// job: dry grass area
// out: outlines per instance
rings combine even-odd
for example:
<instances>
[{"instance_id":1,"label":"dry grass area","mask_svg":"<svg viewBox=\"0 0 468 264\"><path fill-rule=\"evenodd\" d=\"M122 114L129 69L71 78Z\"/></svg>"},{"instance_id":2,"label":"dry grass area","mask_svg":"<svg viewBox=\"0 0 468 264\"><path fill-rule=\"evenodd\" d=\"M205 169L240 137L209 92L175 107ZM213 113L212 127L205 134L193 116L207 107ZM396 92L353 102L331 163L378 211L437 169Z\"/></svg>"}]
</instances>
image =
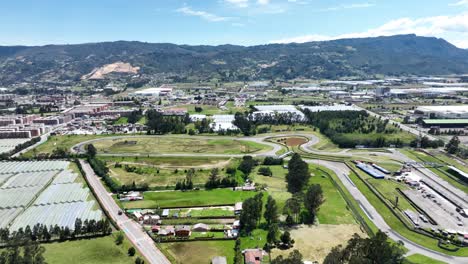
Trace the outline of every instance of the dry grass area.
<instances>
[{"instance_id":1,"label":"dry grass area","mask_svg":"<svg viewBox=\"0 0 468 264\"><path fill-rule=\"evenodd\" d=\"M367 235L361 231L359 225L354 224L332 225L327 225L323 224L318 226L301 226L297 228L293 228L290 232L292 237L295 241L295 244L293 248L288 250L273 250L272 257L273 258L279 255L287 256L291 251L295 249L299 250L304 257L304 260L313 261L317 261L321 263L332 248L341 244L345 245L348 240L356 233L363 237Z\"/></svg>"},{"instance_id":2,"label":"dry grass area","mask_svg":"<svg viewBox=\"0 0 468 264\"><path fill-rule=\"evenodd\" d=\"M287 146L299 146L307 142L307 139L302 137L287 137L285 142Z\"/></svg>"}]
</instances>

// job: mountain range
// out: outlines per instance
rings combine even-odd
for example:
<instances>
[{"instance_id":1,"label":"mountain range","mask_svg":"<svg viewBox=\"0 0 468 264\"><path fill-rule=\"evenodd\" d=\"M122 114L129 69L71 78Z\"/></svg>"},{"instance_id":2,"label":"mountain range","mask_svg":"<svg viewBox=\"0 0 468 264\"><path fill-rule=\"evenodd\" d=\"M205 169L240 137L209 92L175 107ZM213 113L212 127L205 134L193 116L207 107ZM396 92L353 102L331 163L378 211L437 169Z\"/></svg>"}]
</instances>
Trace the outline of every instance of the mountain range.
<instances>
[{"instance_id":1,"label":"mountain range","mask_svg":"<svg viewBox=\"0 0 468 264\"><path fill-rule=\"evenodd\" d=\"M378 75L394 76L415 75L443 75L468 73L468 50L458 48L443 39L431 37L422 37L414 35L397 35L386 37L345 39L317 42L247 46L226 45L214 46L201 45L197 46L129 41L124 41L63 45L29 46L0 46L0 84L5 86L22 82L38 83L59 82L78 82L89 79L96 72L105 72L96 79L116 78L141 78L150 79L159 78L181 80L204 80L215 78L225 81L241 80L310 78L317 79L334 79L344 77L367 78ZM130 69L128 73L123 70L114 73L106 69Z\"/></svg>"}]
</instances>

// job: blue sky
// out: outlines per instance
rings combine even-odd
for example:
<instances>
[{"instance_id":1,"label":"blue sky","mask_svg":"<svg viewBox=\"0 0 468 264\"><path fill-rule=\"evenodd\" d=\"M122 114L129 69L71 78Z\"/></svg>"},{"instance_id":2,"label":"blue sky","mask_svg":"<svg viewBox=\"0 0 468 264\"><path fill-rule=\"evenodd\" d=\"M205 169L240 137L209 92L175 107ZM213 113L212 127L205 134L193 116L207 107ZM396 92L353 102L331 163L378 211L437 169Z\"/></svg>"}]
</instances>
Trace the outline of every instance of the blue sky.
<instances>
[{"instance_id":1,"label":"blue sky","mask_svg":"<svg viewBox=\"0 0 468 264\"><path fill-rule=\"evenodd\" d=\"M290 0L115 0L17 0L13 1L2 1L0 8L0 45L33 45L77 43L122 40L134 40L150 42L168 42L182 44L206 44L210 45L227 44L255 45L276 42L299 42L334 39L348 37L362 37L414 33L419 35L442 37L460 47L468 48L468 0Z\"/></svg>"}]
</instances>

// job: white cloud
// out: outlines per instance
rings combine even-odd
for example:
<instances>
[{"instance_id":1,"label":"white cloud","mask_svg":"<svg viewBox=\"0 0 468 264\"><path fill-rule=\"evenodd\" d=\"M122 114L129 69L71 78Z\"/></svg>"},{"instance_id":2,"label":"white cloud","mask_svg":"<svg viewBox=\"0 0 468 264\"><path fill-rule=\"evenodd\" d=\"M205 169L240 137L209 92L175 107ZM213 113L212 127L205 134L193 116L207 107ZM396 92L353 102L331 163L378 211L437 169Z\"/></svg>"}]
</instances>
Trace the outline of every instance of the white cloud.
<instances>
[{"instance_id":1,"label":"white cloud","mask_svg":"<svg viewBox=\"0 0 468 264\"><path fill-rule=\"evenodd\" d=\"M225 0L227 3L236 7L243 8L245 8L249 6L249 0Z\"/></svg>"},{"instance_id":2,"label":"white cloud","mask_svg":"<svg viewBox=\"0 0 468 264\"><path fill-rule=\"evenodd\" d=\"M361 38L368 37L387 36L401 34L414 34L422 36L431 36L442 37L460 47L468 48L468 41L466 41L468 34L468 12L453 16L437 16L414 19L408 18L402 18L390 21L377 28L373 28L363 32L359 32L349 33L333 36L312 34L277 40L271 43L293 43L291 42L301 43L313 41L321 41L348 38Z\"/></svg>"},{"instance_id":3,"label":"white cloud","mask_svg":"<svg viewBox=\"0 0 468 264\"><path fill-rule=\"evenodd\" d=\"M270 2L270 0L259 0L256 2L260 5L268 5Z\"/></svg>"},{"instance_id":4,"label":"white cloud","mask_svg":"<svg viewBox=\"0 0 468 264\"><path fill-rule=\"evenodd\" d=\"M459 0L459 1L449 4L449 6L459 6L468 5L468 0Z\"/></svg>"},{"instance_id":5,"label":"white cloud","mask_svg":"<svg viewBox=\"0 0 468 264\"><path fill-rule=\"evenodd\" d=\"M216 15L205 11L201 11L193 10L192 8L188 7L185 6L178 9L176 11L183 14L191 16L196 16L208 21L213 22L219 22L226 21L232 19L229 17L225 17Z\"/></svg>"},{"instance_id":6,"label":"white cloud","mask_svg":"<svg viewBox=\"0 0 468 264\"><path fill-rule=\"evenodd\" d=\"M367 3L362 3L344 4L336 6L329 7L324 9L320 9L319 11L334 11L346 9L354 9L363 8L367 8L375 6L375 3L371 3L365 2Z\"/></svg>"}]
</instances>

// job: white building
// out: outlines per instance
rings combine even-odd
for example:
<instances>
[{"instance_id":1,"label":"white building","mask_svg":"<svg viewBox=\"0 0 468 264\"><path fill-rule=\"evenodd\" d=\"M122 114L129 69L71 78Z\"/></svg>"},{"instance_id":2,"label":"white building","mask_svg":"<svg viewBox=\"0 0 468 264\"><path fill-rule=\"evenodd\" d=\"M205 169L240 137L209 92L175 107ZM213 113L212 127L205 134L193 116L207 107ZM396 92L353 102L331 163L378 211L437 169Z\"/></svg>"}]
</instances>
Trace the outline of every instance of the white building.
<instances>
[{"instance_id":1,"label":"white building","mask_svg":"<svg viewBox=\"0 0 468 264\"><path fill-rule=\"evenodd\" d=\"M238 129L232 122L235 120L234 115L214 115L212 116L213 122L211 125L214 131L227 130L236 130Z\"/></svg>"},{"instance_id":2,"label":"white building","mask_svg":"<svg viewBox=\"0 0 468 264\"><path fill-rule=\"evenodd\" d=\"M172 94L173 88L171 87L165 87L161 86L163 87L153 88L149 88L138 91L135 92L130 94L130 96L141 97L154 97L169 96Z\"/></svg>"},{"instance_id":3,"label":"white building","mask_svg":"<svg viewBox=\"0 0 468 264\"><path fill-rule=\"evenodd\" d=\"M312 112L331 111L358 111L362 110L353 105L348 105L338 104L334 104L336 105L332 105L312 106L303 106L302 109L307 109Z\"/></svg>"},{"instance_id":4,"label":"white building","mask_svg":"<svg viewBox=\"0 0 468 264\"><path fill-rule=\"evenodd\" d=\"M295 107L296 106L290 105L258 105L254 107L259 111L257 111L253 112L253 116L260 115L271 115L289 113L293 114L298 117L297 118L298 122L299 121L304 119L304 114Z\"/></svg>"},{"instance_id":5,"label":"white building","mask_svg":"<svg viewBox=\"0 0 468 264\"><path fill-rule=\"evenodd\" d=\"M416 108L415 113L416 114L421 114L427 117L440 118L446 118L461 119L468 118L468 105L449 105L445 106L420 106Z\"/></svg>"}]
</instances>

